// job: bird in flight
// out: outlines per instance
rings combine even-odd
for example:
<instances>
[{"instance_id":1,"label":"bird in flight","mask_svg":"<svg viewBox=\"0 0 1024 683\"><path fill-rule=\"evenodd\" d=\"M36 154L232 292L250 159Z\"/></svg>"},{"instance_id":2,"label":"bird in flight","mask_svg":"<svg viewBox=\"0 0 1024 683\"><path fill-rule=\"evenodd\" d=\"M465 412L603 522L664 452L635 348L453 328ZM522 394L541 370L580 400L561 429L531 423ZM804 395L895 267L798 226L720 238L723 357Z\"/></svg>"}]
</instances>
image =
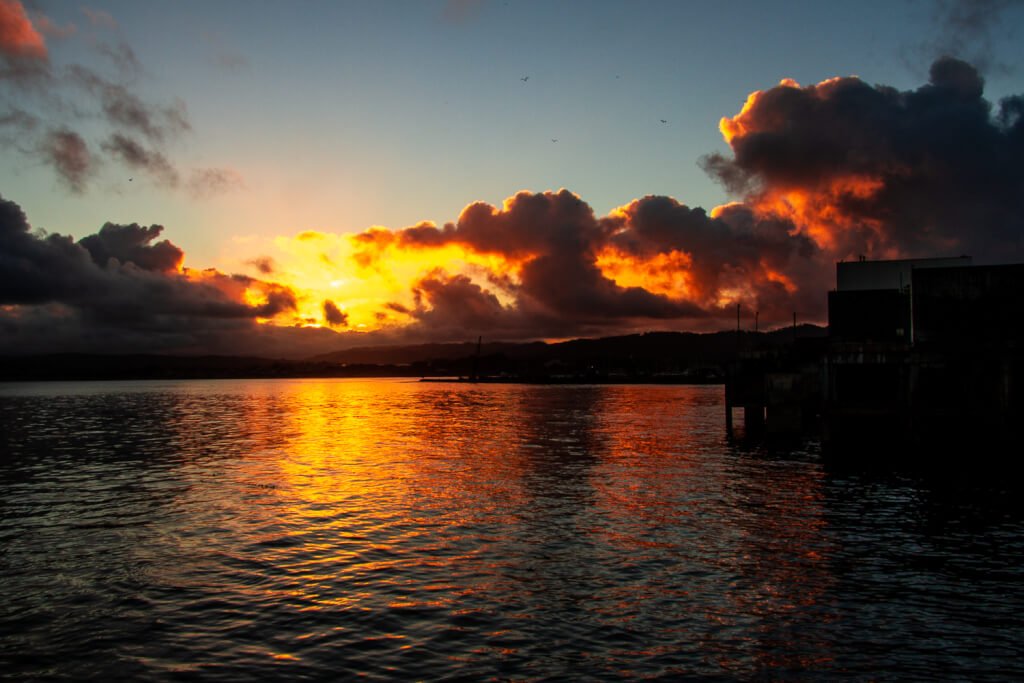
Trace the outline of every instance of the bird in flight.
<instances>
[{"instance_id":1,"label":"bird in flight","mask_svg":"<svg viewBox=\"0 0 1024 683\"><path fill-rule=\"evenodd\" d=\"M129 178L129 182L132 182L133 180L133 178Z\"/></svg>"},{"instance_id":2,"label":"bird in flight","mask_svg":"<svg viewBox=\"0 0 1024 683\"><path fill-rule=\"evenodd\" d=\"M526 82L529 80L529 76L528 76L521 77L520 81Z\"/></svg>"},{"instance_id":3,"label":"bird in flight","mask_svg":"<svg viewBox=\"0 0 1024 683\"><path fill-rule=\"evenodd\" d=\"M667 123L667 120L663 119L660 119L660 122L664 124Z\"/></svg>"},{"instance_id":4,"label":"bird in flight","mask_svg":"<svg viewBox=\"0 0 1024 683\"><path fill-rule=\"evenodd\" d=\"M554 143L557 143L558 141L558 139L554 139L554 138L550 140Z\"/></svg>"}]
</instances>

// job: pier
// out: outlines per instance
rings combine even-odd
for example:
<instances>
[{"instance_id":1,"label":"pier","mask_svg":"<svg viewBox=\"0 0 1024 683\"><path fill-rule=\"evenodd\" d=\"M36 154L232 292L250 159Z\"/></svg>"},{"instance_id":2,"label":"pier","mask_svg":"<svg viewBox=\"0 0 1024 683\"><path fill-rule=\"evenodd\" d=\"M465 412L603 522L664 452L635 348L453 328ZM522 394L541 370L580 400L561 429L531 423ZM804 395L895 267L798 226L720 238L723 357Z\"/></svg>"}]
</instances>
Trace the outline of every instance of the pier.
<instances>
[{"instance_id":1,"label":"pier","mask_svg":"<svg viewBox=\"0 0 1024 683\"><path fill-rule=\"evenodd\" d=\"M829 294L829 336L821 346L795 343L790 352L739 351L726 380L726 428L733 435L735 408L741 408L747 437L819 432L825 453L843 458L937 458L985 449L989 453L1003 453L1020 438L1019 430L1024 418L1024 264L975 266L968 257L888 261L860 261L837 264L837 288Z\"/></svg>"}]
</instances>

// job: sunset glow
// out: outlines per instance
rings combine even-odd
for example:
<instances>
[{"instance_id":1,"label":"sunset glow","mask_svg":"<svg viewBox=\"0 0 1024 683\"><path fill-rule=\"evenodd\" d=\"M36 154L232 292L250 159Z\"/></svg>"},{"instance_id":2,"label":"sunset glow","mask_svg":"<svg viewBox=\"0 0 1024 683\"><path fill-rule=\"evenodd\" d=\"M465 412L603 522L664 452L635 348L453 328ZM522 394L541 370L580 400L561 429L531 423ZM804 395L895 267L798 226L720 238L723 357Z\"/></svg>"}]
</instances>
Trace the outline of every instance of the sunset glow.
<instances>
[{"instance_id":1,"label":"sunset glow","mask_svg":"<svg viewBox=\"0 0 1024 683\"><path fill-rule=\"evenodd\" d=\"M783 188L767 191L753 198L751 204L759 215L766 217L778 217L791 222L796 229L811 237L822 249L833 251L842 249L843 234L856 228L869 229L881 234L884 228L879 220L867 218L843 208L852 201L869 199L884 187L884 181L878 178L849 176L835 178L820 185L800 188ZM891 253L883 253L879 256L896 256Z\"/></svg>"},{"instance_id":2,"label":"sunset glow","mask_svg":"<svg viewBox=\"0 0 1024 683\"><path fill-rule=\"evenodd\" d=\"M480 254L457 244L417 249L404 249L393 239L383 239L373 242L362 241L351 235L306 232L292 237L281 236L273 239L268 251L273 260L274 270L263 276L296 292L297 310L277 315L270 323L281 325L303 324L371 331L409 323L409 315L402 311L416 309L417 303L413 285L430 273L460 274L482 285L497 278L516 278L517 263L495 254ZM333 326L324 318L323 301L333 301L347 316L346 324ZM508 294L497 288L498 298L508 303ZM391 235L388 231L378 230L368 234Z\"/></svg>"},{"instance_id":3,"label":"sunset glow","mask_svg":"<svg viewBox=\"0 0 1024 683\"><path fill-rule=\"evenodd\" d=\"M935 55L914 73L891 68L866 72L845 60L736 61L736 47L711 46L715 55L692 52L717 22L708 13L670 3L594 5L591 19L642 50L615 51L614 63L594 51L585 27L527 7L516 13L501 3L462 3L458 12L412 2L393 17L357 3L319 4L289 39L304 49L278 52L276 28L287 20L257 11L239 25L229 3L199 12L215 29L184 27L167 8L143 13L113 1L102 9L0 0L0 143L5 146L0 242L5 274L0 286L0 327L13 330L4 349L251 353L300 357L353 346L494 339L560 339L662 330L709 332L732 327L735 305L757 312L766 328L789 324L794 310L809 322L822 323L836 260L969 253L980 259L1020 253L1017 156L1022 122L1018 81L981 72L989 57ZM833 34L838 11L856 24L860 10L837 6L801 13L801 23ZM655 41L637 27L674 25L693 38ZM570 64L544 46L565 44L568 36L589 57ZM793 19L783 9L756 22L787 34ZM479 73L464 55L491 53L501 67ZM736 39L753 46L764 37L748 30ZM394 36L384 53L372 35ZM715 64L731 79L709 79L710 69ZM484 26L500 26L493 47ZM646 53L660 44L673 55ZM315 30L332 26L330 42ZM862 39L843 49L864 50Z\"/></svg>"},{"instance_id":4,"label":"sunset glow","mask_svg":"<svg viewBox=\"0 0 1024 683\"><path fill-rule=\"evenodd\" d=\"M1024 77L1020 61L1024 0L557 0L173 0L0 0L0 643L5 681L73 680L1024 680L1024 507L1006 482L1024 419Z\"/></svg>"},{"instance_id":5,"label":"sunset glow","mask_svg":"<svg viewBox=\"0 0 1024 683\"><path fill-rule=\"evenodd\" d=\"M699 292L695 291L690 270L694 258L689 254L675 250L659 254L650 259L642 259L607 248L598 255L596 264L603 274L621 287L639 287L651 292L678 299L692 300L699 296Z\"/></svg>"}]
</instances>

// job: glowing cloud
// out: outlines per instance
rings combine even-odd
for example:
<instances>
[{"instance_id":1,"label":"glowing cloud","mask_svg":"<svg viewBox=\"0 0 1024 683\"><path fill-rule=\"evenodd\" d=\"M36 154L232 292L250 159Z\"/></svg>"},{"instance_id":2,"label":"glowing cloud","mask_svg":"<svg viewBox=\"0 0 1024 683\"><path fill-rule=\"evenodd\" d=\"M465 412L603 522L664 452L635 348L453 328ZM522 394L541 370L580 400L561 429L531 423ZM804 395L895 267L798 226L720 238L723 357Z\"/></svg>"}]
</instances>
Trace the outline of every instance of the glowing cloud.
<instances>
[{"instance_id":1,"label":"glowing cloud","mask_svg":"<svg viewBox=\"0 0 1024 683\"><path fill-rule=\"evenodd\" d=\"M733 154L707 156L702 162L739 200L706 211L666 196L644 196L599 217L582 198L567 190L516 193L497 206L484 202L469 203L452 223L422 222L399 230L376 226L356 234L307 231L259 243L237 261L252 276L186 268L183 251L161 237L162 226L108 225L83 240L33 234L16 204L0 201L0 324L17 332L14 343L36 343L51 329L65 330L85 348L122 333L137 347L236 351L252 337L266 348L325 346L347 342L468 340L479 334L508 339L564 338L660 329L715 330L731 323L737 306L759 313L766 326L788 321L795 310L806 320L821 320L836 260L863 254L874 257L923 256L970 253L979 260L1024 258L1024 215L1018 206L1024 173L1024 96L1006 98L996 107L983 98L983 81L971 64L944 57L933 64L929 83L911 92L867 84L855 77L834 78L804 87L791 80L749 96L737 114L723 119L719 127ZM159 151L159 141L184 129L184 109L150 106L104 80L81 75L109 122L121 127L100 145L105 154L168 184L182 181ZM72 189L81 188L95 164L87 144L71 130L49 128L42 151ZM212 169L199 180L210 187L241 181L229 170ZM32 127L36 120L15 114L8 125Z\"/></svg>"},{"instance_id":2,"label":"glowing cloud","mask_svg":"<svg viewBox=\"0 0 1024 683\"><path fill-rule=\"evenodd\" d=\"M17 0L0 0L0 53L8 60L15 60L23 58L45 60L47 56L47 49L42 35L33 25L26 13L22 3Z\"/></svg>"},{"instance_id":3,"label":"glowing cloud","mask_svg":"<svg viewBox=\"0 0 1024 683\"><path fill-rule=\"evenodd\" d=\"M791 82L751 95L737 115L723 119L720 128L734 155L730 160L718 154L704 158L705 168L741 197L756 214L786 219L834 259L865 255L876 257L909 256L970 252L977 257L1020 258L1022 218L1016 198L1024 178L1019 160L1024 152L1023 104L1020 96L1004 99L992 117L993 105L983 98L984 81L972 65L945 56L932 64L929 83L911 92L867 84L855 77L833 78L805 88Z\"/></svg>"}]
</instances>

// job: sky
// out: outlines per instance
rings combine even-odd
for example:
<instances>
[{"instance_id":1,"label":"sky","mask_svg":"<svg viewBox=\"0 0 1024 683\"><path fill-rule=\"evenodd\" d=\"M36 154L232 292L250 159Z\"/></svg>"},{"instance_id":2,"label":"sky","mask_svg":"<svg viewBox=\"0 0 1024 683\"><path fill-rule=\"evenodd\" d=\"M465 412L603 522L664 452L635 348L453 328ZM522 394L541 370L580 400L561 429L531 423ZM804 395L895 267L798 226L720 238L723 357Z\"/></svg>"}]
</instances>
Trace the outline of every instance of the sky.
<instances>
[{"instance_id":1,"label":"sky","mask_svg":"<svg viewBox=\"0 0 1024 683\"><path fill-rule=\"evenodd\" d=\"M553 339L666 329L705 331L734 326L736 305L751 324L756 310L764 327L799 319L821 323L839 259L936 256L969 253L979 262L1024 258L1021 189L1024 1L1016 0L861 2L792 2L425 0L410 2L63 2L0 0L0 351L218 352L297 356L356 345L474 339Z\"/></svg>"}]
</instances>

